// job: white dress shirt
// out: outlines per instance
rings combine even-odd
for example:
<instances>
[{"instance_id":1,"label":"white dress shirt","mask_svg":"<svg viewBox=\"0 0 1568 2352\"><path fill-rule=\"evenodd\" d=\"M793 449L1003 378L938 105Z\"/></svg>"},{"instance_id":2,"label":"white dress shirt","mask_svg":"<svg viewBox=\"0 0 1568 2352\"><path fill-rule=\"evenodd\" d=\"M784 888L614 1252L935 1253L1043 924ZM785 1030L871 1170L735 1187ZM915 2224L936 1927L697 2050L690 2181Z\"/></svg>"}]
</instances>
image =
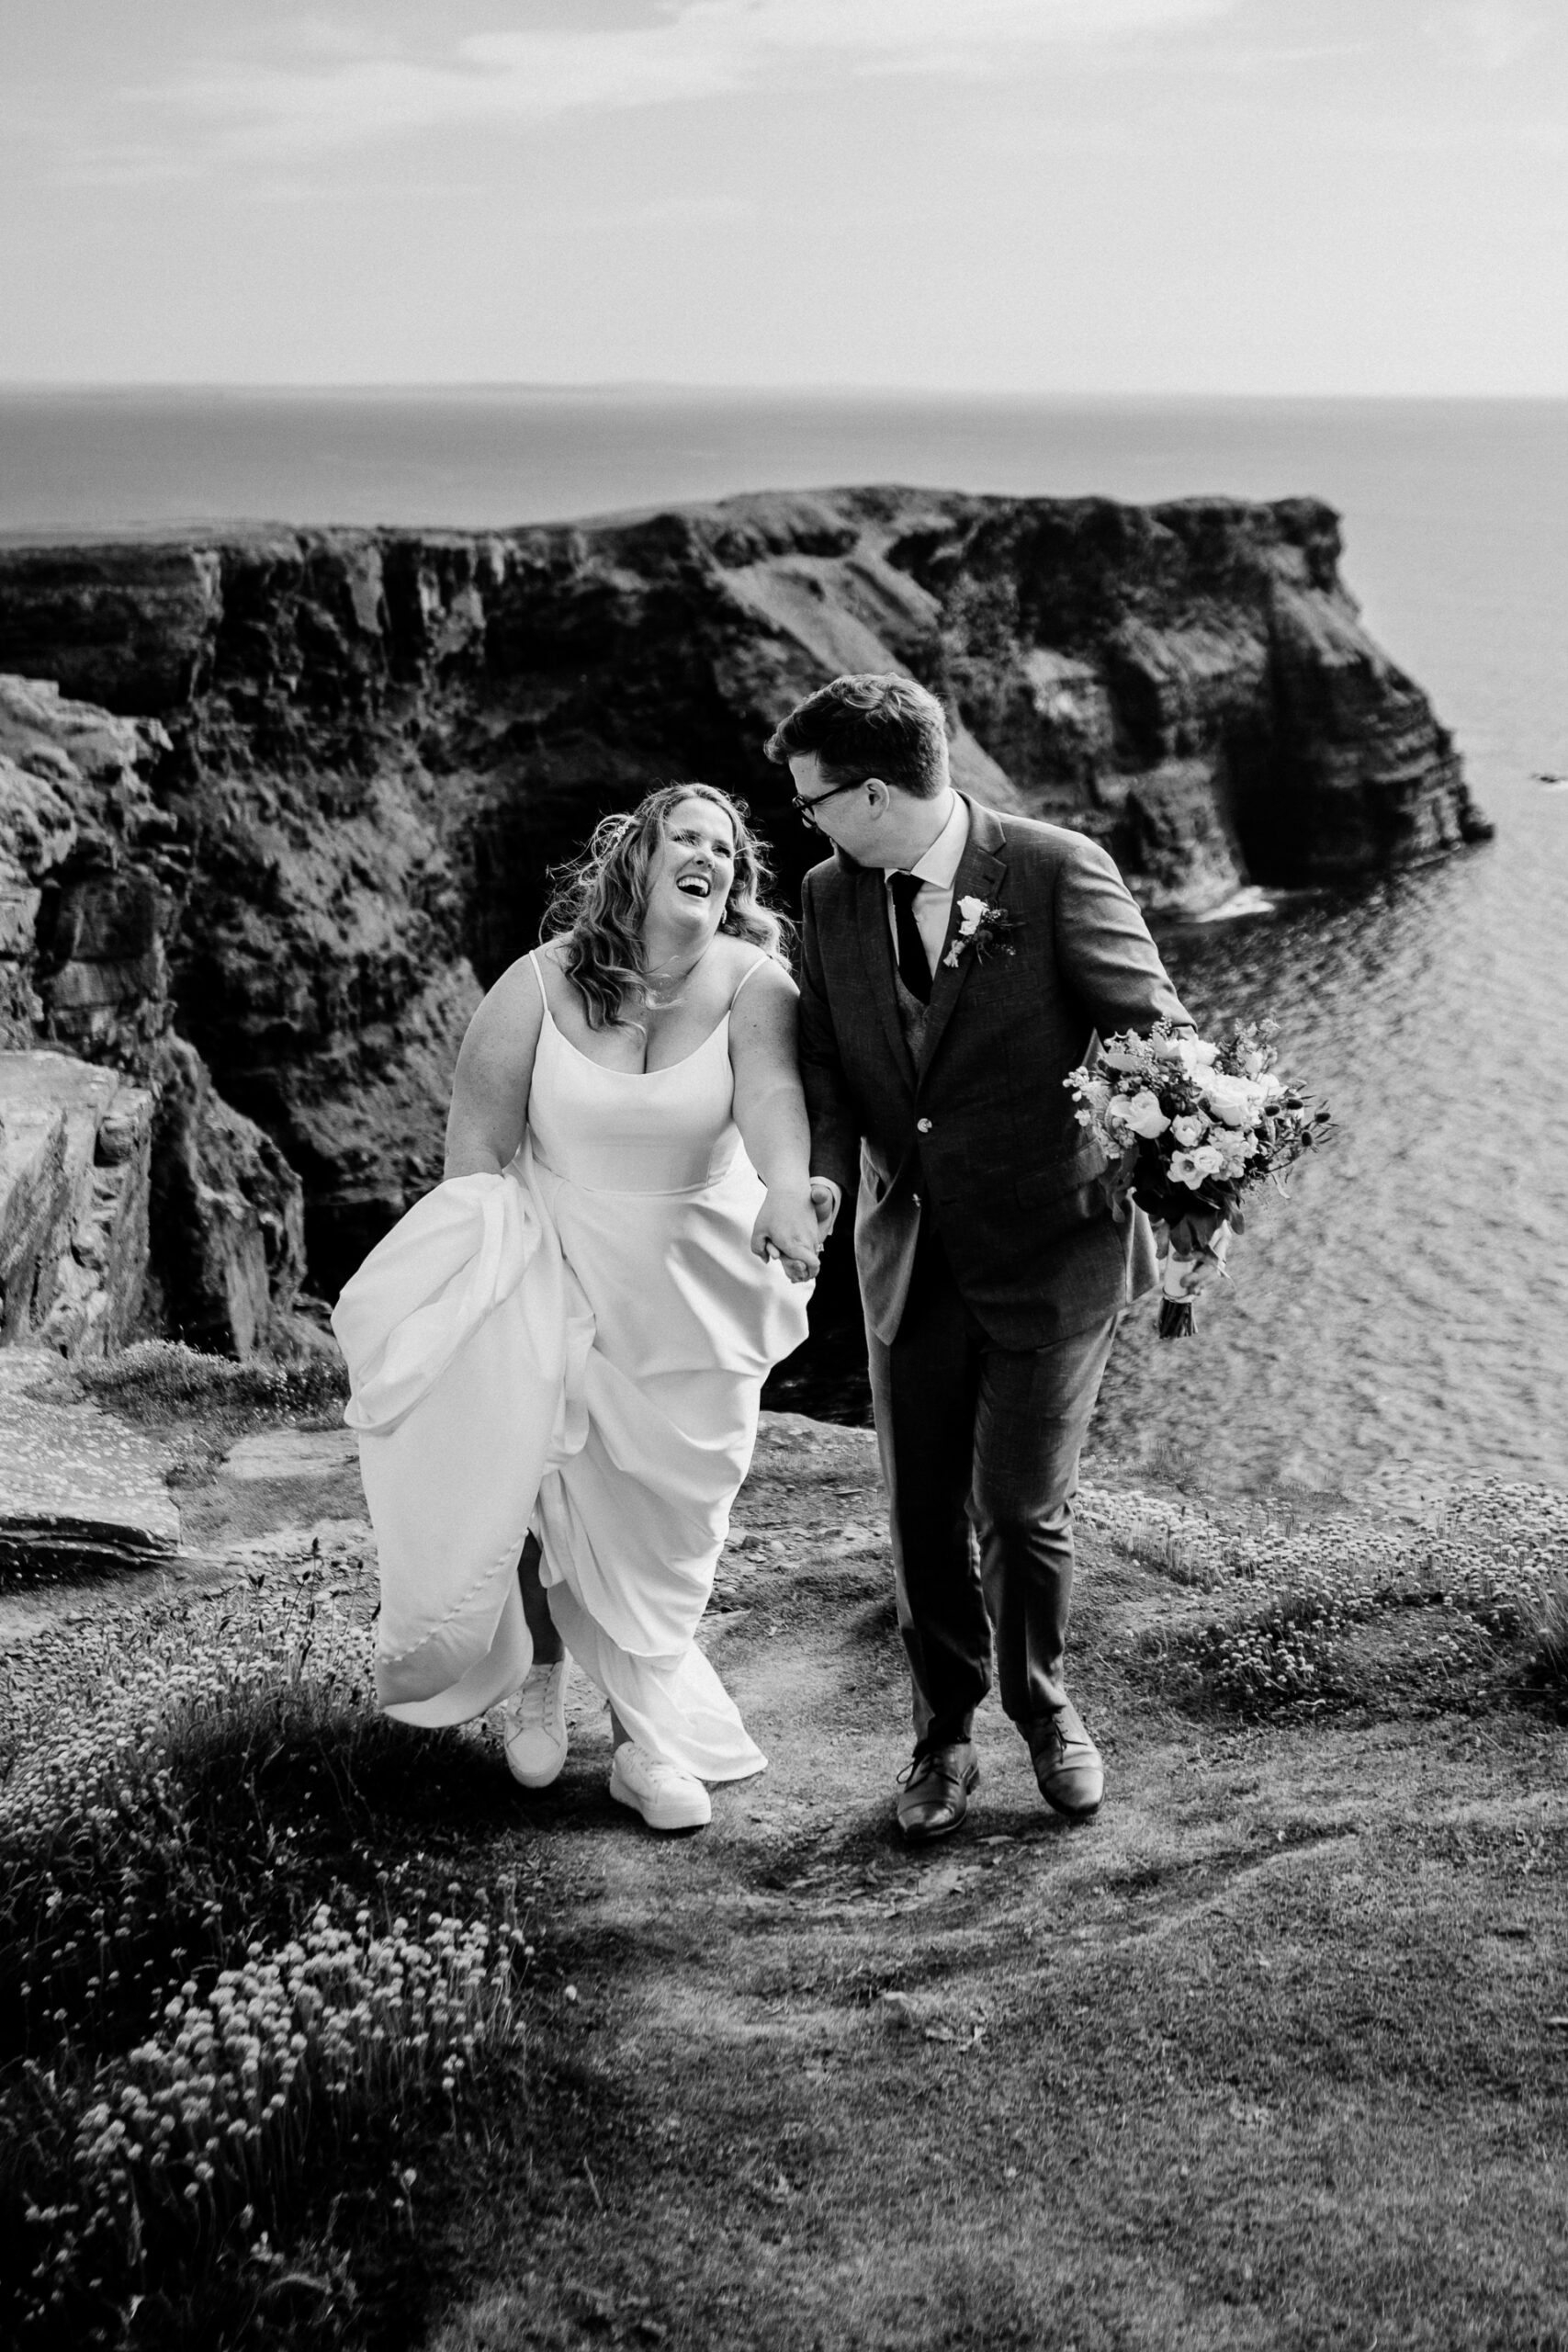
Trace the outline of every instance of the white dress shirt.
<instances>
[{"instance_id":1,"label":"white dress shirt","mask_svg":"<svg viewBox=\"0 0 1568 2352\"><path fill-rule=\"evenodd\" d=\"M944 946L951 919L956 876L969 836L969 813L966 802L955 791L948 819L933 842L908 870L919 879L920 887L913 901L914 917L933 977ZM897 914L890 889L886 894L886 910L896 965L897 956Z\"/></svg>"}]
</instances>

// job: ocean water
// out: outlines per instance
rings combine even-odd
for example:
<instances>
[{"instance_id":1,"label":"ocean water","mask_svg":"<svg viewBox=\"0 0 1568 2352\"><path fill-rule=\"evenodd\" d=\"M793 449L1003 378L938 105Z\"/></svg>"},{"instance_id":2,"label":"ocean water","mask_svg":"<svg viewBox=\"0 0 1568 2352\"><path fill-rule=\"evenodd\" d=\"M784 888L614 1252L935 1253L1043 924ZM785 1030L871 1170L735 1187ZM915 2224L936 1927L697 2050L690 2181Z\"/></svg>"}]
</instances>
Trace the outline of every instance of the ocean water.
<instances>
[{"instance_id":1,"label":"ocean water","mask_svg":"<svg viewBox=\"0 0 1568 2352\"><path fill-rule=\"evenodd\" d=\"M1093 1446L1133 1457L1179 1445L1216 1484L1359 1487L1389 1476L1494 1475L1568 1484L1568 797L1537 777L1568 774L1568 403L992 400L478 390L471 392L0 394L0 533L29 537L245 519L497 526L750 489L887 480L989 491L1154 498L1200 492L1323 495L1344 514L1346 579L1389 651L1421 682L1456 737L1497 840L1460 858L1353 893L1291 900L1265 915L1162 935L1176 980L1201 1023L1270 1012L1281 1023L1282 1066L1332 1104L1338 1139L1294 1175L1287 1200L1265 1195L1192 1343L1157 1344L1146 1313L1124 1331L1106 1383Z\"/></svg>"}]
</instances>

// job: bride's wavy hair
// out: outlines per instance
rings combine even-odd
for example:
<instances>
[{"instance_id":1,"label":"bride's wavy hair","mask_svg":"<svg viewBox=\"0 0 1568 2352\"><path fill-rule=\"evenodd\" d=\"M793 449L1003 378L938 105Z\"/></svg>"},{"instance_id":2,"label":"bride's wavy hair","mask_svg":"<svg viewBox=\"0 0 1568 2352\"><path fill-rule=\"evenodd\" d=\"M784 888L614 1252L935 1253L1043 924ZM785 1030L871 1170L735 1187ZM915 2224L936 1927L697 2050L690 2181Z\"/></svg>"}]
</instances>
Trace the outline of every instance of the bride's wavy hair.
<instances>
[{"instance_id":1,"label":"bride's wavy hair","mask_svg":"<svg viewBox=\"0 0 1568 2352\"><path fill-rule=\"evenodd\" d=\"M579 859L551 874L555 888L541 927L543 939L565 938L564 972L583 1001L591 1027L641 1026L626 1010L644 999L648 965L640 933L649 899L649 875L667 816L682 800L702 799L724 810L731 824L735 848L735 875L718 929L759 946L787 967L787 944L794 926L762 900L773 877L764 852L750 829L746 805L705 783L671 783L655 788L632 810L602 819Z\"/></svg>"}]
</instances>

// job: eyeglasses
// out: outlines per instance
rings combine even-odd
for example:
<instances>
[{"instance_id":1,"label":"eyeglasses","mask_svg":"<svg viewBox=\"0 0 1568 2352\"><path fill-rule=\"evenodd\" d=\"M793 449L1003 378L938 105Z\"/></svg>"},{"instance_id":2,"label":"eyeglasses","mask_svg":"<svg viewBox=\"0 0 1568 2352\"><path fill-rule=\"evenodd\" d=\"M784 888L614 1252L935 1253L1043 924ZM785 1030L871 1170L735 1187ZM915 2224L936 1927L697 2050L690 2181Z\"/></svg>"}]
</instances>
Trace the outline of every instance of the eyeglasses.
<instances>
[{"instance_id":1,"label":"eyeglasses","mask_svg":"<svg viewBox=\"0 0 1568 2352\"><path fill-rule=\"evenodd\" d=\"M844 792L858 789L869 779L858 778L830 787L823 792L807 798L797 794L793 797L792 805L803 822L814 830L826 831L812 812L821 803Z\"/></svg>"}]
</instances>

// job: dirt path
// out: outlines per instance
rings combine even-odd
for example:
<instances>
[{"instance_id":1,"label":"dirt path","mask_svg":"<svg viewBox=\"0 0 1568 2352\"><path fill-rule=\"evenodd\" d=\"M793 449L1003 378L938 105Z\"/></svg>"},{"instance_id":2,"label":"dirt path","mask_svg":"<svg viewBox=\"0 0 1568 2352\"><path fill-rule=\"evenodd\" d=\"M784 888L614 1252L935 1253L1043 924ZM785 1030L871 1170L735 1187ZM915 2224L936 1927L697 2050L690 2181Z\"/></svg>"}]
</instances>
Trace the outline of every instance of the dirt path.
<instances>
[{"instance_id":1,"label":"dirt path","mask_svg":"<svg viewBox=\"0 0 1568 2352\"><path fill-rule=\"evenodd\" d=\"M1166 1712L1124 1670L1125 1626L1159 1600L1159 1579L1108 1555L1090 1562L1077 1637L1077 1685L1107 1751L1111 1795L1098 1824L1070 1831L1043 1809L1020 1741L992 1707L979 1728L984 1781L966 1831L919 1856L902 1849L889 1822L893 1776L907 1749L905 1679L890 1608L874 1451L862 1434L780 1422L766 1438L737 1517L750 1534L724 1577L711 1652L772 1760L765 1778L718 1793L712 1827L693 1840L655 1840L604 1794L609 1751L597 1714L582 1707L563 1780L520 1821L513 1850L536 1889L540 2131L530 2167L465 2228L466 2297L430 2338L439 2352L608 2343L773 2347L1432 2346L1568 2344L1568 2259L1562 2237L1563 1895L1568 1780L1556 1736L1524 1720L1216 1733Z\"/></svg>"},{"instance_id":2,"label":"dirt path","mask_svg":"<svg viewBox=\"0 0 1568 2352\"><path fill-rule=\"evenodd\" d=\"M1096 1824L1069 1831L1040 1804L1022 1747L992 1703L978 1726L984 1780L966 1830L923 1854L904 1850L890 1824L894 1774L908 1750L906 1684L890 1600L881 1492L868 1435L775 1416L767 1423L704 1639L772 1762L766 1776L716 1792L712 1827L690 1839L658 1839L608 1799L604 1717L579 1680L566 1773L540 1798L513 1791L492 1749L486 1819L450 1825L446 1854L521 1886L531 1939L529 2104L416 2188L416 2222L435 2278L425 2327L412 2290L405 2340L452 2352L613 2345L865 2352L919 2347L1568 2346L1568 2261L1562 2222L1568 2006L1562 1922L1568 1864L1568 1777L1558 1733L1523 1713L1244 1727L1196 1721L1164 1704L1131 1653L1136 1630L1192 1608L1192 1593L1089 1541L1075 1630L1075 1688L1107 1754L1110 1796ZM359 1506L341 1431L247 1438L220 1476L181 1493L185 1544L212 1561L288 1527L351 1537Z\"/></svg>"}]
</instances>

